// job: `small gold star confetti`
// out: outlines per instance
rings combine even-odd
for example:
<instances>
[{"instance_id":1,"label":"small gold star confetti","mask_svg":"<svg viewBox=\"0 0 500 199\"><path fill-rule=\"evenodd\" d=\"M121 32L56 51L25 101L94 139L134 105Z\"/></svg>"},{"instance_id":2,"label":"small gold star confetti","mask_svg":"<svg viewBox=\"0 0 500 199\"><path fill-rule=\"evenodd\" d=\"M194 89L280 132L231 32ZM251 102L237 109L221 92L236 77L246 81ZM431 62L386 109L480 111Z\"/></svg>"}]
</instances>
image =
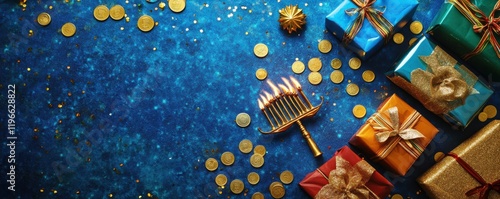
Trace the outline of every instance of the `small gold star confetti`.
<instances>
[{"instance_id":1,"label":"small gold star confetti","mask_svg":"<svg viewBox=\"0 0 500 199\"><path fill-rule=\"evenodd\" d=\"M280 16L279 20L278 20L280 24L283 29L288 31L289 34L296 31L302 28L302 26L306 24L305 20L306 16L302 11L297 5L293 6L289 5L284 8L279 10Z\"/></svg>"}]
</instances>

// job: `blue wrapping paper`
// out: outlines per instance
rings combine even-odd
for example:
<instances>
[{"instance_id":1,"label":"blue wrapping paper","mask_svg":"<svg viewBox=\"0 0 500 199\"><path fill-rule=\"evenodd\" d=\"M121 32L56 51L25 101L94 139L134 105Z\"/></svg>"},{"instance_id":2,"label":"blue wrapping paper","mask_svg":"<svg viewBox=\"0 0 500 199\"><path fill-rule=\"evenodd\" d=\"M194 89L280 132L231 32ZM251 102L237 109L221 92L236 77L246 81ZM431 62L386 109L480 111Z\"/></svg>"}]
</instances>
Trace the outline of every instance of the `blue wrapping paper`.
<instances>
[{"instance_id":1,"label":"blue wrapping paper","mask_svg":"<svg viewBox=\"0 0 500 199\"><path fill-rule=\"evenodd\" d=\"M360 31L347 46L348 49L354 52L362 59L367 59L373 55L385 44L384 38L379 34L369 21L365 18ZM397 32L410 21L418 5L418 0L406 0L402 1L396 0L377 0L372 7L376 8L385 6L385 11L383 15L394 27L391 37L393 33ZM354 21L356 19L356 15L350 16L345 13L346 10L352 8L358 8L355 4L349 0L345 0L340 2L332 12L326 16L325 23L327 29L341 41L345 32Z\"/></svg>"},{"instance_id":2,"label":"blue wrapping paper","mask_svg":"<svg viewBox=\"0 0 500 199\"><path fill-rule=\"evenodd\" d=\"M460 74L466 79L475 79L474 83L469 83L473 91L465 99L463 104L445 113L436 113L431 107L433 105L423 101L422 98L427 98L420 93L414 83L410 83L412 80L412 72L418 69L424 71L428 71L428 65L420 58L423 56L428 56L438 49L442 50L423 36L407 53L401 60L397 62L394 71L389 72L388 76L390 80L400 87L404 89L421 102L426 108L442 117L447 122L461 129L465 128L475 117L493 93L493 90L464 67L454 59L443 51L442 52L456 63L456 64L452 67L458 71L467 71Z\"/></svg>"}]
</instances>

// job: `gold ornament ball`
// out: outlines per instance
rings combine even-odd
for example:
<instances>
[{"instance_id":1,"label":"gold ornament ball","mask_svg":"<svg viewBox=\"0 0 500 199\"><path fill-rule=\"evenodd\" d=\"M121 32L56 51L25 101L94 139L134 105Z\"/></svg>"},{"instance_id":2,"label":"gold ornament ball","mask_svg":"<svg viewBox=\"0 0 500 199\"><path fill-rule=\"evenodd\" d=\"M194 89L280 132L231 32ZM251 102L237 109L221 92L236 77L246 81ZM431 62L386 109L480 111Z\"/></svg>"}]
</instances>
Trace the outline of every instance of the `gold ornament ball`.
<instances>
[{"instance_id":1,"label":"gold ornament ball","mask_svg":"<svg viewBox=\"0 0 500 199\"><path fill-rule=\"evenodd\" d=\"M302 28L306 23L306 19L305 21L306 16L302 11L297 5L293 6L289 5L284 8L279 10L280 16L279 20L280 26L290 34L297 31L298 29L302 29Z\"/></svg>"}]
</instances>

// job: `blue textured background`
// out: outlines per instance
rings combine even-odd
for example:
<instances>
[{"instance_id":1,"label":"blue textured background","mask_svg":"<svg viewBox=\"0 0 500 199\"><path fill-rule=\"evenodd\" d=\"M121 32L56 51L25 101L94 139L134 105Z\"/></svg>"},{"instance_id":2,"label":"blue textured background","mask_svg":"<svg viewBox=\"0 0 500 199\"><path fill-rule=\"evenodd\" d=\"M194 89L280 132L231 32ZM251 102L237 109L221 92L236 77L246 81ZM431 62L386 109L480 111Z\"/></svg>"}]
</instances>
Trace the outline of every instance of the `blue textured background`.
<instances>
[{"instance_id":1,"label":"blue textured background","mask_svg":"<svg viewBox=\"0 0 500 199\"><path fill-rule=\"evenodd\" d=\"M188 0L186 8L182 13L173 13L167 8L163 11L154 9L159 5L137 0L122 1L29 1L25 12L14 1L0 0L2 15L0 19L0 89L1 169L0 192L11 198L108 198L110 193L115 198L147 198L148 193L157 198L248 198L257 190L270 198L268 187L271 182L279 180L279 173L287 169L294 173L295 179L291 185L285 185L287 198L307 198L306 194L298 185L301 179L332 156L336 149L344 146L366 119L357 119L350 113L354 104L363 104L367 109L367 115L372 115L380 103L393 93L399 94L441 130L406 176L400 177L372 164L396 186L392 194L400 194L405 198L427 198L414 180L435 163L433 157L438 150L446 153L487 123L475 120L463 133L452 129L444 121L426 110L414 99L390 82L384 75L398 58L408 47L408 40L413 36L406 26L402 31L406 41L401 45L390 43L378 54L363 63L361 69L353 71L346 64L353 54L338 46L335 37L325 31L324 18L334 7L329 1L237 1L215 2ZM255 102L262 89L269 90L268 86L254 77L255 71L262 67L270 73L267 78L280 83L280 77L293 75L300 81L313 104L319 103L319 96L324 96L325 102L316 117L302 121L324 153L322 157L314 158L296 126L279 135L262 135L257 131L257 127L270 128ZM16 85L16 193L7 190L7 118L7 90L10 83ZM299 34L289 35L278 26L278 10L290 4L298 4L307 16L307 27ZM307 71L301 75L292 74L291 65L296 58L306 63L312 57L320 57L323 63L323 82L316 87L307 82ZM250 155L239 152L238 144L244 138L267 147L264 167L255 170L249 163ZM100 4L111 6L121 4L130 18L130 22L107 20L100 23L93 18L93 9ZM421 21L426 29L443 1L422 0L413 19ZM245 182L245 192L239 195L231 194L227 185L219 196L214 177L221 172L231 180L238 178ZM218 159L224 151L232 151L236 157L235 165L229 166L220 165L216 172L208 172L203 165L209 156ZM341 58L345 80L340 84L332 84L328 78L333 69L328 65L333 58ZM137 19L144 14L152 16L159 24L150 33L144 33L136 28ZM233 122L239 112L247 112L253 120L249 128L240 128ZM269 55L261 59L253 56L253 45L264 42L269 48ZM77 28L76 36L68 38L61 35L60 27L67 22L73 22ZM330 53L322 54L316 49L320 39L330 39L334 47ZM40 12L48 12L52 17L52 23L44 28L36 23L36 18ZM351 97L344 92L348 79L362 88L357 96ZM360 74L367 69L374 70L377 76L374 82L365 84ZM257 171L262 179L254 187L245 180L250 171ZM496 92L488 103L500 107L500 94ZM34 31L34 36L28 36L29 29Z\"/></svg>"}]
</instances>

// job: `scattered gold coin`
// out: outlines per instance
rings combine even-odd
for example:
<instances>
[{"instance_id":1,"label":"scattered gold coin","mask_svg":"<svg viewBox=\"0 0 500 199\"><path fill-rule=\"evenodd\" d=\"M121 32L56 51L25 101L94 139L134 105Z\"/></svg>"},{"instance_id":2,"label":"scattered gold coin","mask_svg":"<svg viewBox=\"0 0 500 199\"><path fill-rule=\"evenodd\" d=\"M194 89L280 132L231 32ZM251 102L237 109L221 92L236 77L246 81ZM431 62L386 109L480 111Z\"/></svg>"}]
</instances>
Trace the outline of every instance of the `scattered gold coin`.
<instances>
[{"instance_id":1,"label":"scattered gold coin","mask_svg":"<svg viewBox=\"0 0 500 199\"><path fill-rule=\"evenodd\" d=\"M350 96L354 96L358 94L359 93L359 89L358 85L357 85L353 83L349 83L346 87L346 91Z\"/></svg>"},{"instance_id":2,"label":"scattered gold coin","mask_svg":"<svg viewBox=\"0 0 500 199\"><path fill-rule=\"evenodd\" d=\"M326 40L321 40L318 45L318 49L321 53L325 53L325 54L331 51L332 47L332 45L330 41Z\"/></svg>"},{"instance_id":3,"label":"scattered gold coin","mask_svg":"<svg viewBox=\"0 0 500 199\"><path fill-rule=\"evenodd\" d=\"M97 6L96 6L93 12L93 14L96 20L101 21L105 21L109 16L109 10L107 6L103 5L99 5Z\"/></svg>"},{"instance_id":4,"label":"scattered gold coin","mask_svg":"<svg viewBox=\"0 0 500 199\"><path fill-rule=\"evenodd\" d=\"M411 38L409 41L409 45L411 46L417 39L418 38Z\"/></svg>"},{"instance_id":5,"label":"scattered gold coin","mask_svg":"<svg viewBox=\"0 0 500 199\"><path fill-rule=\"evenodd\" d=\"M317 85L321 83L322 79L322 77L320 73L318 72L312 72L308 75L308 79L309 81L312 85Z\"/></svg>"},{"instance_id":6,"label":"scattered gold coin","mask_svg":"<svg viewBox=\"0 0 500 199\"><path fill-rule=\"evenodd\" d=\"M266 45L262 43L259 43L255 45L253 50L255 55L256 56L260 58L262 58L266 56L267 56L267 55L269 51L267 45Z\"/></svg>"},{"instance_id":7,"label":"scattered gold coin","mask_svg":"<svg viewBox=\"0 0 500 199\"><path fill-rule=\"evenodd\" d=\"M178 13L183 11L185 9L186 5L186 0L168 0L168 4L170 9L174 12Z\"/></svg>"},{"instance_id":8,"label":"scattered gold coin","mask_svg":"<svg viewBox=\"0 0 500 199\"><path fill-rule=\"evenodd\" d=\"M235 157L233 153L228 151L226 152L224 152L221 156L221 161L224 165L228 166L232 165L235 161Z\"/></svg>"},{"instance_id":9,"label":"scattered gold coin","mask_svg":"<svg viewBox=\"0 0 500 199\"><path fill-rule=\"evenodd\" d=\"M357 118L359 119L364 117L366 114L366 108L362 105L358 105L360 104L356 105L355 105L352 111L353 115Z\"/></svg>"},{"instance_id":10,"label":"scattered gold coin","mask_svg":"<svg viewBox=\"0 0 500 199\"><path fill-rule=\"evenodd\" d=\"M441 160L445 157L445 154L442 152L437 152L436 154L435 152L434 159L436 162L437 162Z\"/></svg>"},{"instance_id":11,"label":"scattered gold coin","mask_svg":"<svg viewBox=\"0 0 500 199\"><path fill-rule=\"evenodd\" d=\"M247 139L242 139L244 140L240 141L239 146L239 150L244 153L250 153L252 151L253 145L251 141Z\"/></svg>"},{"instance_id":12,"label":"scattered gold coin","mask_svg":"<svg viewBox=\"0 0 500 199\"><path fill-rule=\"evenodd\" d=\"M294 180L294 176L293 175L289 170L287 170L283 171L280 175L280 179L282 183L283 182L285 184L289 184Z\"/></svg>"},{"instance_id":13,"label":"scattered gold coin","mask_svg":"<svg viewBox=\"0 0 500 199\"><path fill-rule=\"evenodd\" d=\"M344 77L343 73L339 70L334 70L330 75L330 80L334 83L339 84L343 81Z\"/></svg>"},{"instance_id":14,"label":"scattered gold coin","mask_svg":"<svg viewBox=\"0 0 500 199\"><path fill-rule=\"evenodd\" d=\"M375 77L375 76L374 72L370 70L367 70L362 73L362 77L364 81L369 83L374 81Z\"/></svg>"},{"instance_id":15,"label":"scattered gold coin","mask_svg":"<svg viewBox=\"0 0 500 199\"><path fill-rule=\"evenodd\" d=\"M340 69L342 65L342 63L340 59L336 58L332 59L332 60L330 64L333 69Z\"/></svg>"},{"instance_id":16,"label":"scattered gold coin","mask_svg":"<svg viewBox=\"0 0 500 199\"><path fill-rule=\"evenodd\" d=\"M349 60L349 65L351 69L356 70L360 68L361 64L361 60L358 58L356 57L354 57Z\"/></svg>"},{"instance_id":17,"label":"scattered gold coin","mask_svg":"<svg viewBox=\"0 0 500 199\"><path fill-rule=\"evenodd\" d=\"M413 21L410 25L410 30L413 34L417 35L421 33L423 29L423 26L421 22L419 21Z\"/></svg>"},{"instance_id":18,"label":"scattered gold coin","mask_svg":"<svg viewBox=\"0 0 500 199\"><path fill-rule=\"evenodd\" d=\"M226 185L228 180L226 176L223 174L218 174L215 179L216 184L219 186L221 186L221 187Z\"/></svg>"},{"instance_id":19,"label":"scattered gold coin","mask_svg":"<svg viewBox=\"0 0 500 199\"><path fill-rule=\"evenodd\" d=\"M256 75L256 76L258 80L262 80L266 79L268 74L266 70L263 68L259 68L258 70L257 68Z\"/></svg>"},{"instance_id":20,"label":"scattered gold coin","mask_svg":"<svg viewBox=\"0 0 500 199\"><path fill-rule=\"evenodd\" d=\"M480 112L482 113L479 113L478 117L479 121L484 122L488 119L488 114L484 112Z\"/></svg>"},{"instance_id":21,"label":"scattered gold coin","mask_svg":"<svg viewBox=\"0 0 500 199\"><path fill-rule=\"evenodd\" d=\"M303 62L299 61L295 61L292 65L292 70L294 73L299 74L303 73L305 69L305 64Z\"/></svg>"},{"instance_id":22,"label":"scattered gold coin","mask_svg":"<svg viewBox=\"0 0 500 199\"><path fill-rule=\"evenodd\" d=\"M264 195L260 192L256 192L252 195L251 199L264 199Z\"/></svg>"},{"instance_id":23,"label":"scattered gold coin","mask_svg":"<svg viewBox=\"0 0 500 199\"><path fill-rule=\"evenodd\" d=\"M45 12L43 12L39 14L37 18L37 22L41 25L44 26L48 26L46 25L50 24L51 20L51 16L47 13Z\"/></svg>"},{"instance_id":24,"label":"scattered gold coin","mask_svg":"<svg viewBox=\"0 0 500 199\"><path fill-rule=\"evenodd\" d=\"M404 36L400 33L396 33L395 35L394 33L393 40L396 44L402 44L404 41Z\"/></svg>"},{"instance_id":25,"label":"scattered gold coin","mask_svg":"<svg viewBox=\"0 0 500 199\"><path fill-rule=\"evenodd\" d=\"M247 179L248 181L251 185L255 185L260 181L260 177L258 173L254 172L250 172L247 176Z\"/></svg>"},{"instance_id":26,"label":"scattered gold coin","mask_svg":"<svg viewBox=\"0 0 500 199\"><path fill-rule=\"evenodd\" d=\"M251 120L250 116L246 113L239 113L236 117L236 123L238 126L243 128L248 127L251 122Z\"/></svg>"},{"instance_id":27,"label":"scattered gold coin","mask_svg":"<svg viewBox=\"0 0 500 199\"><path fill-rule=\"evenodd\" d=\"M269 187L270 192L272 197L275 198L283 198L285 194L285 189L283 185L279 182L273 182Z\"/></svg>"},{"instance_id":28,"label":"scattered gold coin","mask_svg":"<svg viewBox=\"0 0 500 199\"><path fill-rule=\"evenodd\" d=\"M120 20L124 17L125 13L125 9L120 5L116 5L112 7L111 6L110 13L110 17L114 20Z\"/></svg>"},{"instance_id":29,"label":"scattered gold coin","mask_svg":"<svg viewBox=\"0 0 500 199\"><path fill-rule=\"evenodd\" d=\"M232 181L231 181L230 185L230 189L234 194L238 194L242 193L242 192L244 189L244 185L243 181L239 180L240 179L236 179Z\"/></svg>"},{"instance_id":30,"label":"scattered gold coin","mask_svg":"<svg viewBox=\"0 0 500 199\"><path fill-rule=\"evenodd\" d=\"M250 157L250 162L253 167L255 168L259 168L263 166L264 162L264 157L262 155L255 153Z\"/></svg>"},{"instance_id":31,"label":"scattered gold coin","mask_svg":"<svg viewBox=\"0 0 500 199\"><path fill-rule=\"evenodd\" d=\"M154 28L155 24L154 20L151 16L147 15L144 15L140 17L137 22L137 26L140 30L144 32L148 32L152 30Z\"/></svg>"},{"instance_id":32,"label":"scattered gold coin","mask_svg":"<svg viewBox=\"0 0 500 199\"><path fill-rule=\"evenodd\" d=\"M393 199L403 199L403 196L399 194L395 194L390 198Z\"/></svg>"},{"instance_id":33,"label":"scattered gold coin","mask_svg":"<svg viewBox=\"0 0 500 199\"><path fill-rule=\"evenodd\" d=\"M316 57L315 58L311 58L308 62L308 67L310 71L314 72L318 72L322 67L322 63L320 59Z\"/></svg>"},{"instance_id":34,"label":"scattered gold coin","mask_svg":"<svg viewBox=\"0 0 500 199\"><path fill-rule=\"evenodd\" d=\"M69 23L66 23L62 26L61 31L64 36L69 37L73 36L76 32L76 27L73 23L67 22Z\"/></svg>"},{"instance_id":35,"label":"scattered gold coin","mask_svg":"<svg viewBox=\"0 0 500 199\"><path fill-rule=\"evenodd\" d=\"M266 152L266 150L265 146L261 145L257 145L256 147L255 145L254 152L254 153L261 154L259 155L265 156Z\"/></svg>"},{"instance_id":36,"label":"scattered gold coin","mask_svg":"<svg viewBox=\"0 0 500 199\"><path fill-rule=\"evenodd\" d=\"M205 166L207 170L211 171L215 171L218 167L218 161L214 158L208 158L205 163Z\"/></svg>"},{"instance_id":37,"label":"scattered gold coin","mask_svg":"<svg viewBox=\"0 0 500 199\"><path fill-rule=\"evenodd\" d=\"M492 118L496 116L497 114L497 110L495 106L491 105L487 105L483 110L483 112L485 112L488 116L488 118Z\"/></svg>"}]
</instances>

